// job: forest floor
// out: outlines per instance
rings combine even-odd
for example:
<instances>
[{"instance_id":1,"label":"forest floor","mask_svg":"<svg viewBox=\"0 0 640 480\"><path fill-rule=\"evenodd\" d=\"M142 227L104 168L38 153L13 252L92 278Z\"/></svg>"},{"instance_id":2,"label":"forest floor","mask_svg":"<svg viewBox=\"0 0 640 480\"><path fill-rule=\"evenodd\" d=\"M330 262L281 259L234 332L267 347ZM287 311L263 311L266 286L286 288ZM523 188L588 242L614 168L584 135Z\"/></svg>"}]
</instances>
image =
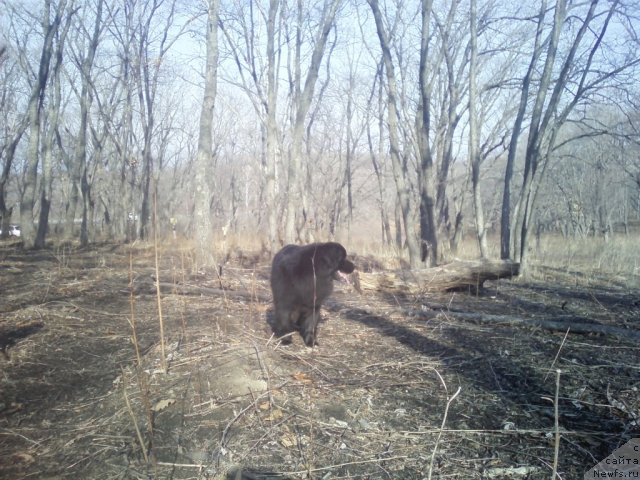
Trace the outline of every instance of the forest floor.
<instances>
[{"instance_id":1,"label":"forest floor","mask_svg":"<svg viewBox=\"0 0 640 480\"><path fill-rule=\"evenodd\" d=\"M354 478L385 479L461 478L470 479L549 479L553 468L556 418L559 425L558 479L582 479L585 472L627 441L640 435L640 343L631 336L640 330L640 286L637 278L594 278L548 268L542 279L487 282L480 292L451 292L405 297L374 292L359 293L341 283L324 310L317 348L305 348L299 335L285 348L270 338L269 258L235 253L220 272L195 270L188 250L164 245L160 252L161 307L166 345L161 345L153 248L116 245L24 251L13 243L0 244L0 366L0 478L183 479ZM471 320L464 312L521 319L541 319L598 324L628 329L630 336L554 332L519 324L494 324ZM554 412L558 368L559 376L558 416ZM132 322L135 326L139 359L132 338ZM375 263L360 261L363 271Z\"/></svg>"}]
</instances>

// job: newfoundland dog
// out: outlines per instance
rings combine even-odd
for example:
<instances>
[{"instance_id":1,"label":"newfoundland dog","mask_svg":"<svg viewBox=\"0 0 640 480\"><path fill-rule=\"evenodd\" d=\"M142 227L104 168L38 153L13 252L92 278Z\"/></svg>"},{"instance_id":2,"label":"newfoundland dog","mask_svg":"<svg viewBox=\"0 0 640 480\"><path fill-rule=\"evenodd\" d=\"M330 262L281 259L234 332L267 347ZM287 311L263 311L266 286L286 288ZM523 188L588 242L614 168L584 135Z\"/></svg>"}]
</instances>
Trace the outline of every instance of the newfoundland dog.
<instances>
[{"instance_id":1,"label":"newfoundland dog","mask_svg":"<svg viewBox=\"0 0 640 480\"><path fill-rule=\"evenodd\" d=\"M275 310L275 314L272 326L275 336L280 337L289 335L282 339L283 343L291 343L290 332L299 331L306 345L310 347L315 346L320 307L333 290L333 280L338 278L338 272L349 274L353 272L355 267L353 263L346 259L347 252L341 244L333 242L327 243L316 243L303 246L289 245L284 247L274 256L271 273L271 286Z\"/></svg>"}]
</instances>

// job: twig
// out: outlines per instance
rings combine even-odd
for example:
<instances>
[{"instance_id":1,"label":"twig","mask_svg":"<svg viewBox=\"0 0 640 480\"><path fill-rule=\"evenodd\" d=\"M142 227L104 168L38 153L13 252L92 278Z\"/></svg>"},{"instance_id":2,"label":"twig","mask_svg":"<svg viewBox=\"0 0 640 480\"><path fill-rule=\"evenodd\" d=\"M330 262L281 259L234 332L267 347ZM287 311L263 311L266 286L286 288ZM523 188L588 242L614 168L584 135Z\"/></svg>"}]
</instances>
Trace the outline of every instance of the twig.
<instances>
[{"instance_id":1,"label":"twig","mask_svg":"<svg viewBox=\"0 0 640 480\"><path fill-rule=\"evenodd\" d=\"M339 468L347 466L355 465L359 465L372 463L383 462L394 460L399 460L408 458L408 456L397 456L393 457L385 457L367 460L356 461L339 464L332 465L324 467L313 468L300 471L286 472L282 472L283 474L288 475L304 475L310 473L317 472Z\"/></svg>"},{"instance_id":2,"label":"twig","mask_svg":"<svg viewBox=\"0 0 640 480\"><path fill-rule=\"evenodd\" d=\"M253 453L258 446L266 437L271 436L277 427L284 424L288 424L290 419L297 417L295 414L290 414L280 420L276 423L272 423L271 428L259 438L255 441L251 447L244 452L240 458L241 461L244 461L247 457Z\"/></svg>"},{"instance_id":3,"label":"twig","mask_svg":"<svg viewBox=\"0 0 640 480\"><path fill-rule=\"evenodd\" d=\"M443 433L447 418L449 409L451 404L455 399L461 391L460 385L457 390L452 397L448 398L447 399L440 430L436 439L432 452L429 468L427 479L431 480L435 458L439 443ZM442 377L436 369L433 369L439 378L445 390L445 393L447 393L447 387L446 383Z\"/></svg>"},{"instance_id":4,"label":"twig","mask_svg":"<svg viewBox=\"0 0 640 480\"><path fill-rule=\"evenodd\" d=\"M552 480L554 480L558 476L557 472L559 453L560 440L559 421L559 396L560 380L561 370L557 368L556 373L556 388L554 402L554 423L555 437L554 456L552 476Z\"/></svg>"},{"instance_id":5,"label":"twig","mask_svg":"<svg viewBox=\"0 0 640 480\"><path fill-rule=\"evenodd\" d=\"M316 366L312 364L305 359L300 355L290 352L285 352L285 353L296 359L298 362L303 363L308 366L311 370L316 372L324 378L326 380L330 382L331 378Z\"/></svg>"},{"instance_id":6,"label":"twig","mask_svg":"<svg viewBox=\"0 0 640 480\"><path fill-rule=\"evenodd\" d=\"M286 338L292 337L296 332L291 332L287 334L276 338L274 333L271 335L266 344L268 347L272 340L274 340L276 344L275 349L279 348L282 344L282 340Z\"/></svg>"},{"instance_id":7,"label":"twig","mask_svg":"<svg viewBox=\"0 0 640 480\"><path fill-rule=\"evenodd\" d=\"M9 430L4 431L0 432L0 435L15 436L22 438L27 441L37 446L42 446L42 444L41 443L31 439L19 433Z\"/></svg>"},{"instance_id":8,"label":"twig","mask_svg":"<svg viewBox=\"0 0 640 480\"><path fill-rule=\"evenodd\" d=\"M121 368L123 383L123 394L126 405L134 425L140 446L146 463L148 464L149 460L148 456L146 452L145 444L140 430L137 423L135 416L126 393L126 378L125 374L124 369Z\"/></svg>"},{"instance_id":9,"label":"twig","mask_svg":"<svg viewBox=\"0 0 640 480\"><path fill-rule=\"evenodd\" d=\"M554 366L556 362L565 343L567 337L570 331L571 326L567 328L567 329L560 345L554 359L551 364L547 373L544 378L544 381L546 381L551 370Z\"/></svg>"},{"instance_id":10,"label":"twig","mask_svg":"<svg viewBox=\"0 0 640 480\"><path fill-rule=\"evenodd\" d=\"M129 276L130 298L130 325L132 329L132 338L136 354L137 363L139 368L143 367L142 366L141 358L138 340L136 331L135 312L135 299L133 285L133 274L132 253L130 249L129 254Z\"/></svg>"},{"instance_id":11,"label":"twig","mask_svg":"<svg viewBox=\"0 0 640 480\"><path fill-rule=\"evenodd\" d=\"M495 381L498 387L499 391L503 391L503 389L499 380L496 374L492 364L490 360L487 361L489 362L487 362L493 375Z\"/></svg>"},{"instance_id":12,"label":"twig","mask_svg":"<svg viewBox=\"0 0 640 480\"><path fill-rule=\"evenodd\" d=\"M248 411L255 407L255 406L260 399L266 395L266 393L263 393L256 398L252 403L243 409L228 423L223 432L220 442L221 447L225 447L227 434L232 425L242 416Z\"/></svg>"},{"instance_id":13,"label":"twig","mask_svg":"<svg viewBox=\"0 0 640 480\"><path fill-rule=\"evenodd\" d=\"M396 433L409 436L420 436L437 434L441 431L448 434L473 435L532 435L537 437L548 433L548 429L514 429L512 430L498 429L430 429L428 430L412 431L398 430ZM588 430L574 431L562 430L563 437L564 436L592 437L599 434L603 434L602 430Z\"/></svg>"},{"instance_id":14,"label":"twig","mask_svg":"<svg viewBox=\"0 0 640 480\"><path fill-rule=\"evenodd\" d=\"M183 468L195 468L200 469L205 468L208 466L205 464L186 464L182 463L164 462L159 461L157 465L164 466Z\"/></svg>"},{"instance_id":15,"label":"twig","mask_svg":"<svg viewBox=\"0 0 640 480\"><path fill-rule=\"evenodd\" d=\"M271 392L271 385L269 373L256 344L255 342L252 342L252 345L256 353L257 358L267 384L267 391L269 398L269 408L273 407L273 398Z\"/></svg>"},{"instance_id":16,"label":"twig","mask_svg":"<svg viewBox=\"0 0 640 480\"><path fill-rule=\"evenodd\" d=\"M155 258L156 294L159 320L160 334L161 356L161 365L164 372L167 373L168 369L166 360L165 349L165 343L164 328L160 288L160 279L158 255L157 227L157 181L156 183L154 193L154 217L153 221L154 225L154 254Z\"/></svg>"}]
</instances>

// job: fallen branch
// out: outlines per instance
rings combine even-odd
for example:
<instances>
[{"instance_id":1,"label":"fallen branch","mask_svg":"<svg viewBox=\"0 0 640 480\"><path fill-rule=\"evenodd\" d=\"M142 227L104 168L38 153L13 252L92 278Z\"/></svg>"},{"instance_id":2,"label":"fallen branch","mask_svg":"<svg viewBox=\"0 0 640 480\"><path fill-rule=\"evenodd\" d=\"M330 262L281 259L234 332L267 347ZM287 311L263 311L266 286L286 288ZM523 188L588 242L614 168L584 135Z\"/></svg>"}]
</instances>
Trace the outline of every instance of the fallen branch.
<instances>
[{"instance_id":1,"label":"fallen branch","mask_svg":"<svg viewBox=\"0 0 640 480\"><path fill-rule=\"evenodd\" d=\"M571 333L594 334L610 335L625 339L640 341L640 331L613 326L585 322L583 318L571 316L561 317L557 319L524 318L507 315L493 315L480 313L460 312L447 312L452 316L459 319L476 322L517 326L535 327L553 331L566 332L567 328L571 328ZM413 313L419 317L433 318L437 312L425 312L417 311Z\"/></svg>"}]
</instances>

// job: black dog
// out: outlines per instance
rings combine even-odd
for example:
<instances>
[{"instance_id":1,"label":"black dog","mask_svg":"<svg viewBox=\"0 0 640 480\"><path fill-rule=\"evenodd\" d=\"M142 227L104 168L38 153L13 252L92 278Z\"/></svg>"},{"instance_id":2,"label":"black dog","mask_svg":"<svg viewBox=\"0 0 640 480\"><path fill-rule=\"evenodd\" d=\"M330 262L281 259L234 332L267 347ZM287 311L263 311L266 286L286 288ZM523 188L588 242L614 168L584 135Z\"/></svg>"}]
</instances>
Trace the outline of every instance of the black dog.
<instances>
[{"instance_id":1,"label":"black dog","mask_svg":"<svg viewBox=\"0 0 640 480\"><path fill-rule=\"evenodd\" d=\"M348 274L354 272L355 265L346 259L347 252L340 243L330 242L328 243L316 243L304 246L290 245L285 246L274 256L271 273L271 285L275 310L275 317L272 325L275 335L280 337L299 330L307 346L311 347L315 345L319 312L322 303L333 291L333 281L339 271ZM282 338L283 343L291 343L291 337Z\"/></svg>"}]
</instances>

